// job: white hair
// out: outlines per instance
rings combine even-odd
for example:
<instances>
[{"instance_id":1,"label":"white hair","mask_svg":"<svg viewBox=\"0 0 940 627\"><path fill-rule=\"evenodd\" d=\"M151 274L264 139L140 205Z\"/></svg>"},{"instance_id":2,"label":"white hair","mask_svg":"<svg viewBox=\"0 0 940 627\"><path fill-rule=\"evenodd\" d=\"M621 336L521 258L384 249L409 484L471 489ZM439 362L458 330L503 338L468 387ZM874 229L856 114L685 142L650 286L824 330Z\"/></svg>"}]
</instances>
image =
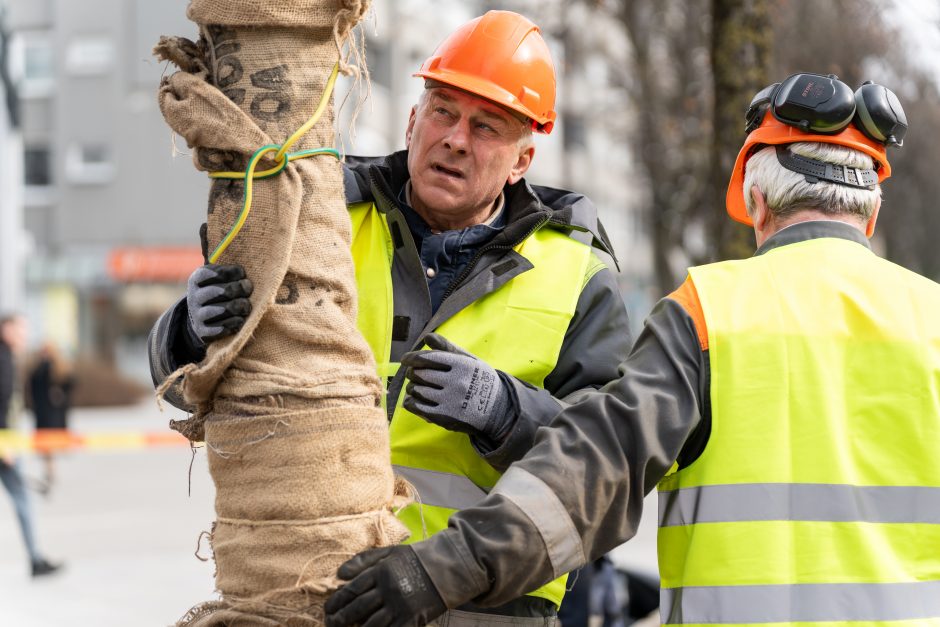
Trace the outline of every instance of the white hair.
<instances>
[{"instance_id":1,"label":"white hair","mask_svg":"<svg viewBox=\"0 0 940 627\"><path fill-rule=\"evenodd\" d=\"M881 186L876 185L874 190L859 189L826 181L809 183L803 175L784 168L777 160L775 145L760 150L747 161L744 182L744 193L747 211L750 216L755 207L751 190L756 184L766 199L769 210L775 218L787 217L801 210L815 210L830 215L850 215L867 221L871 216L881 196ZM791 152L804 157L831 164L861 169L873 169L873 160L869 155L840 145L814 142L801 142L787 145Z\"/></svg>"}]
</instances>

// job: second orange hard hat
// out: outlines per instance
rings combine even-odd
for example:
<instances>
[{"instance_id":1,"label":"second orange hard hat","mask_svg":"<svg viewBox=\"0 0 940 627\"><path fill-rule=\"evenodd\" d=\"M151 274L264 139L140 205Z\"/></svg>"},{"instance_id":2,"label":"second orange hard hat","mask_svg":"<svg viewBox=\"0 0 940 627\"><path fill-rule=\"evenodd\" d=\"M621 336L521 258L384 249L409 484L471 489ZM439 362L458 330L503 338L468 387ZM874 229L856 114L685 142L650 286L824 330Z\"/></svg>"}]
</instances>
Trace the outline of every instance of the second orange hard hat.
<instances>
[{"instance_id":1,"label":"second orange hard hat","mask_svg":"<svg viewBox=\"0 0 940 627\"><path fill-rule=\"evenodd\" d=\"M830 143L853 149L866 154L874 160L880 183L892 175L884 144L872 140L851 125L835 135L829 135L807 132L781 122L768 114L758 129L749 134L737 157L726 195L726 209L731 218L745 225L752 226L753 222L747 212L745 198L744 182L746 163L756 150L763 147L800 142L809 142Z\"/></svg>"},{"instance_id":2,"label":"second orange hard hat","mask_svg":"<svg viewBox=\"0 0 940 627\"><path fill-rule=\"evenodd\" d=\"M449 85L479 96L519 113L532 120L533 130L547 134L551 132L556 116L554 107L556 86L555 72L548 47L535 24L521 15L508 11L489 11L484 15L466 23L444 40L414 75Z\"/></svg>"}]
</instances>

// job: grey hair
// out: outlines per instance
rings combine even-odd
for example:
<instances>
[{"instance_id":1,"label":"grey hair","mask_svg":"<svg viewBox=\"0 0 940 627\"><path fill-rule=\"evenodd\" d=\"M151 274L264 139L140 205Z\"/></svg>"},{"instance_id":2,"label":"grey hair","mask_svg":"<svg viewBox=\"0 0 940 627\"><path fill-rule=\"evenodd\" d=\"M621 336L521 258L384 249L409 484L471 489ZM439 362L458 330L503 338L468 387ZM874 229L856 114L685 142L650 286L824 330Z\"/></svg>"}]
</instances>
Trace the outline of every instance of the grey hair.
<instances>
[{"instance_id":1,"label":"grey hair","mask_svg":"<svg viewBox=\"0 0 940 627\"><path fill-rule=\"evenodd\" d=\"M750 216L755 208L751 188L756 185L765 196L769 210L775 218L787 217L801 210L811 209L830 215L849 215L867 221L871 216L881 196L881 187L877 184L874 190L859 189L824 181L813 183L807 182L805 176L784 168L777 160L775 146L770 146L760 150L747 161L744 182L744 194L747 211ZM835 165L843 165L851 168L870 169L874 166L872 158L864 153L839 145L814 142L801 142L787 145L794 154Z\"/></svg>"}]
</instances>

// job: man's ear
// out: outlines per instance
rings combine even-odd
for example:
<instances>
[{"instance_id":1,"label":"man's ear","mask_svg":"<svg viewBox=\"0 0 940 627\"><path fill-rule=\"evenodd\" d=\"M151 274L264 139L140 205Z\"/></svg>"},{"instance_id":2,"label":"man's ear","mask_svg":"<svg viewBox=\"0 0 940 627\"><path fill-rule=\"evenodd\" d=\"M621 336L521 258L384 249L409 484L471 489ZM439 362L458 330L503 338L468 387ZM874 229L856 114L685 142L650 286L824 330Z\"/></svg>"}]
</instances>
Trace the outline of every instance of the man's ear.
<instances>
[{"instance_id":1,"label":"man's ear","mask_svg":"<svg viewBox=\"0 0 940 627\"><path fill-rule=\"evenodd\" d=\"M882 201L881 197L879 196L876 203L871 216L868 221L866 225L865 233L867 238L871 238L874 233L876 224L879 214Z\"/></svg>"},{"instance_id":2,"label":"man's ear","mask_svg":"<svg viewBox=\"0 0 940 627\"><path fill-rule=\"evenodd\" d=\"M757 185L752 185L750 192L753 198L751 217L752 221L756 230L763 231L768 227L768 223L771 217L771 213L767 204L765 196Z\"/></svg>"},{"instance_id":3,"label":"man's ear","mask_svg":"<svg viewBox=\"0 0 940 627\"><path fill-rule=\"evenodd\" d=\"M417 105L412 106L406 131L406 148L410 148L410 144L414 126L416 119Z\"/></svg>"},{"instance_id":4,"label":"man's ear","mask_svg":"<svg viewBox=\"0 0 940 627\"><path fill-rule=\"evenodd\" d=\"M773 224L773 217L763 193L757 185L752 185L750 191L753 200L750 216L752 220L756 243L759 248L770 235Z\"/></svg>"},{"instance_id":5,"label":"man's ear","mask_svg":"<svg viewBox=\"0 0 940 627\"><path fill-rule=\"evenodd\" d=\"M507 178L507 182L510 186L516 183L522 178L529 168L534 157L535 147L530 143L525 149L521 150L516 161Z\"/></svg>"}]
</instances>

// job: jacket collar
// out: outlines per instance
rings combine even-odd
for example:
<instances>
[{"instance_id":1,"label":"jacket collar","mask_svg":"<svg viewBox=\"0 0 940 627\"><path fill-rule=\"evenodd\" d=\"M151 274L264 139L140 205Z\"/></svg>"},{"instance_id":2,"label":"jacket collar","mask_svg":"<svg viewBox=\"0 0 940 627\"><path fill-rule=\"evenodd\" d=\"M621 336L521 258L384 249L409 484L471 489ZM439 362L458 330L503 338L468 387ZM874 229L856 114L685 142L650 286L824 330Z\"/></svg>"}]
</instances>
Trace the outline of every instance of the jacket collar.
<instances>
[{"instance_id":1,"label":"jacket collar","mask_svg":"<svg viewBox=\"0 0 940 627\"><path fill-rule=\"evenodd\" d=\"M759 247L754 256L761 255L776 248L804 241L822 238L835 238L849 240L862 245L871 250L870 242L859 229L843 222L831 220L815 220L793 224L782 229L769 238Z\"/></svg>"},{"instance_id":2,"label":"jacket collar","mask_svg":"<svg viewBox=\"0 0 940 627\"><path fill-rule=\"evenodd\" d=\"M513 185L506 185L504 189L507 227L492 240L491 245L513 247L527 237L532 231L544 225L585 234L593 246L614 257L613 248L605 231L598 219L596 208L588 198L580 194L548 187L530 185L523 179ZM344 171L345 188L348 203L374 202L381 211L388 211L409 178L407 166L407 151L400 151L384 157L363 157L347 156Z\"/></svg>"}]
</instances>

